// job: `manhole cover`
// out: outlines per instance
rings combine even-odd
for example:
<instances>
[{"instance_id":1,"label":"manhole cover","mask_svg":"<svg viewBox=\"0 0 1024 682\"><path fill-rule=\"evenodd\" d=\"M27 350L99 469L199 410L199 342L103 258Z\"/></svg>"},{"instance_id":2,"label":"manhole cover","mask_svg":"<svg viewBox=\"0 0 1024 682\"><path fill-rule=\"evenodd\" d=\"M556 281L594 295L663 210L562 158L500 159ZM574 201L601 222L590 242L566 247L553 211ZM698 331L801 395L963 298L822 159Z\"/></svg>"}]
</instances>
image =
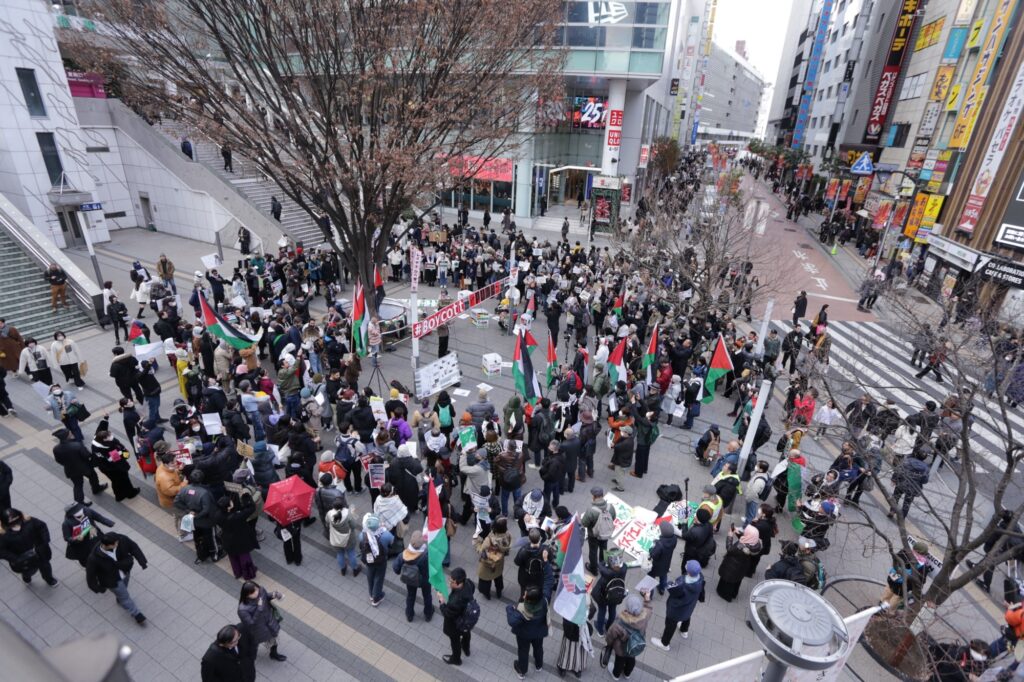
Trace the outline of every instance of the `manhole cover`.
<instances>
[{"instance_id":1,"label":"manhole cover","mask_svg":"<svg viewBox=\"0 0 1024 682\"><path fill-rule=\"evenodd\" d=\"M800 243L799 245L801 249L805 249L809 250L814 248L812 245L808 243Z\"/></svg>"}]
</instances>

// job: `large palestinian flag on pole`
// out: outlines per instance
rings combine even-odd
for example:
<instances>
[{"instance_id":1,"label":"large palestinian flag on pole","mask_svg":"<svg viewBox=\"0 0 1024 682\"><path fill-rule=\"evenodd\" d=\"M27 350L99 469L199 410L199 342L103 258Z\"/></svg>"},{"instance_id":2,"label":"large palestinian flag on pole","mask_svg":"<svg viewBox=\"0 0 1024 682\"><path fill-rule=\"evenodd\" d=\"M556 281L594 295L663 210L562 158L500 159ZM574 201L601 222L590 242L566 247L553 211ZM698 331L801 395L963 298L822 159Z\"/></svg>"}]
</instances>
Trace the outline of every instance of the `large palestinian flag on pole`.
<instances>
[{"instance_id":1,"label":"large palestinian flag on pole","mask_svg":"<svg viewBox=\"0 0 1024 682\"><path fill-rule=\"evenodd\" d=\"M259 340L259 336L254 337L235 328L223 317L215 312L209 305L201 291L198 297L204 327L214 336L225 341L232 347L238 349L243 349L251 347Z\"/></svg>"},{"instance_id":2,"label":"large palestinian flag on pole","mask_svg":"<svg viewBox=\"0 0 1024 682\"><path fill-rule=\"evenodd\" d=\"M583 543L583 532L578 517L574 516L563 532L556 536L558 541L557 552L563 560L559 577L558 589L553 600L553 610L568 621L581 626L581 635L586 635L587 598L586 600L587 588L584 572ZM585 649L590 647L585 646L590 642L584 642Z\"/></svg>"},{"instance_id":3,"label":"large palestinian flag on pole","mask_svg":"<svg viewBox=\"0 0 1024 682\"><path fill-rule=\"evenodd\" d=\"M547 349L546 387L549 388L554 384L557 378L557 371L558 367L556 350L550 332Z\"/></svg>"},{"instance_id":4,"label":"large palestinian flag on pole","mask_svg":"<svg viewBox=\"0 0 1024 682\"><path fill-rule=\"evenodd\" d=\"M704 384L704 396L701 401L703 403L709 403L713 401L714 397L715 387L719 379L729 372L735 370L733 364L722 334L719 335Z\"/></svg>"},{"instance_id":5,"label":"large palestinian flag on pole","mask_svg":"<svg viewBox=\"0 0 1024 682\"><path fill-rule=\"evenodd\" d=\"M428 564L428 577L430 585L440 594L447 598L449 593L448 587L443 567L443 563L448 551L448 540L445 529L445 520L442 514L437 488L433 481L429 481L428 486L427 542Z\"/></svg>"},{"instance_id":6,"label":"large palestinian flag on pole","mask_svg":"<svg viewBox=\"0 0 1024 682\"><path fill-rule=\"evenodd\" d=\"M627 375L624 358L626 342L626 337L623 337L616 346L608 358L607 366L610 382L613 388L618 381L627 381Z\"/></svg>"},{"instance_id":7,"label":"large palestinian flag on pole","mask_svg":"<svg viewBox=\"0 0 1024 682\"><path fill-rule=\"evenodd\" d=\"M513 356L513 373L516 391L521 394L528 403L533 404L540 398L541 389L532 364L527 336L529 332L523 332L516 335L516 343Z\"/></svg>"},{"instance_id":8,"label":"large palestinian flag on pole","mask_svg":"<svg viewBox=\"0 0 1024 682\"><path fill-rule=\"evenodd\" d=\"M369 322L367 314L365 296L364 290L361 284L357 282L353 297L352 316L352 324L353 342L355 350L359 356L365 356L369 353L368 338L368 326Z\"/></svg>"},{"instance_id":9,"label":"large palestinian flag on pole","mask_svg":"<svg viewBox=\"0 0 1024 682\"><path fill-rule=\"evenodd\" d=\"M658 324L655 323L647 350L642 360L642 368L647 370L647 375L646 380L648 384L654 383L654 371L653 367L657 358L658 336Z\"/></svg>"}]
</instances>

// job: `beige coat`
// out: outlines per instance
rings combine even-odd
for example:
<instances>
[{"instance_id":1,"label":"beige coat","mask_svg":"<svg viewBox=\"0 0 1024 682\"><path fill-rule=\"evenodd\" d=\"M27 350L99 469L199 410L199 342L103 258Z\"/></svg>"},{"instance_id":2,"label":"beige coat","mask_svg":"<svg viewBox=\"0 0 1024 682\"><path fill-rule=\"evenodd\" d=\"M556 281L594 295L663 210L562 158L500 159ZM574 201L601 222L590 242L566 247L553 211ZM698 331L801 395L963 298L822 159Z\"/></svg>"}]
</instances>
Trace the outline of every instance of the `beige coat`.
<instances>
[{"instance_id":1,"label":"beige coat","mask_svg":"<svg viewBox=\"0 0 1024 682\"><path fill-rule=\"evenodd\" d=\"M477 547L479 556L484 557L486 550L499 550L502 554L502 558L493 566L482 560L478 564L478 579L492 581L503 574L505 559L509 552L512 540L508 532L498 534L492 531Z\"/></svg>"}]
</instances>

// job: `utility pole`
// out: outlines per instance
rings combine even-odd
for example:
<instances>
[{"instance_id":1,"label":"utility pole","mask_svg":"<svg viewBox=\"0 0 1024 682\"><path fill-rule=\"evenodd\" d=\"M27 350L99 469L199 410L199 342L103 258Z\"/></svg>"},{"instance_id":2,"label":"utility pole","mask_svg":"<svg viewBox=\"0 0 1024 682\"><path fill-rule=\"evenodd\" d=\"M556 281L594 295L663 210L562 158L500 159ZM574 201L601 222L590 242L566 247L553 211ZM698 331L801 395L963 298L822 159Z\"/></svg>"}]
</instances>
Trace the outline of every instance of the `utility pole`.
<instances>
[{"instance_id":1,"label":"utility pole","mask_svg":"<svg viewBox=\"0 0 1024 682\"><path fill-rule=\"evenodd\" d=\"M751 452L754 438L760 421L761 420L766 406L770 398L773 382L767 379L762 379L757 401L753 411L748 429L744 438L739 458L737 474L742 480L746 471L746 464Z\"/></svg>"}]
</instances>

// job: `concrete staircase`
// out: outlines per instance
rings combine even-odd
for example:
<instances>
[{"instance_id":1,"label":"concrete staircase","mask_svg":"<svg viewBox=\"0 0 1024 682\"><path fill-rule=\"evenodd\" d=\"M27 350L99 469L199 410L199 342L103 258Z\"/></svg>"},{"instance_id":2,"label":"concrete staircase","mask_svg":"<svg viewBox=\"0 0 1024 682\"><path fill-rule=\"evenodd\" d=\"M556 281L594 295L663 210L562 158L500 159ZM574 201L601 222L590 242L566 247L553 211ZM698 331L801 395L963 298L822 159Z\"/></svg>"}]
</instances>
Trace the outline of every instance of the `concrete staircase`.
<instances>
[{"instance_id":1,"label":"concrete staircase","mask_svg":"<svg viewBox=\"0 0 1024 682\"><path fill-rule=\"evenodd\" d=\"M251 161L235 152L232 158L233 173L225 171L219 145L213 141L199 135L179 122L171 120L165 120L153 127L173 141L176 147L180 146L181 138L186 135L192 144L194 159L220 178L229 183L259 211L269 216L271 196L276 196L282 205L281 229L296 242L301 241L306 248L314 247L325 242L322 232L311 217L285 194L275 183L265 178ZM276 245L269 243L266 247L268 251L276 251Z\"/></svg>"},{"instance_id":2,"label":"concrete staircase","mask_svg":"<svg viewBox=\"0 0 1024 682\"><path fill-rule=\"evenodd\" d=\"M50 287L44 279L44 269L25 253L20 246L8 233L5 226L0 222L0 315L10 324L17 328L22 336L32 336L48 346L56 329L70 331L88 326L94 323L76 301L68 285L69 308L59 308L57 313L52 313L50 305Z\"/></svg>"}]
</instances>

